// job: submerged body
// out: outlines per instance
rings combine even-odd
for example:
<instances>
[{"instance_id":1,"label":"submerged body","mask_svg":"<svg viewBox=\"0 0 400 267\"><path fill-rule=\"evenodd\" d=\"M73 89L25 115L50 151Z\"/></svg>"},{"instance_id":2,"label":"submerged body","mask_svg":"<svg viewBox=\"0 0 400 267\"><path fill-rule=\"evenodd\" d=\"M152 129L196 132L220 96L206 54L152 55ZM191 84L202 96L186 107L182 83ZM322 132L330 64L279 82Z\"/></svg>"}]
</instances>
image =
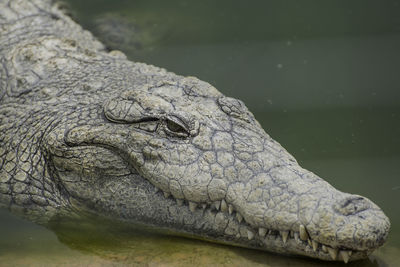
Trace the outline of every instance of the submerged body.
<instances>
[{"instance_id":1,"label":"submerged body","mask_svg":"<svg viewBox=\"0 0 400 267\"><path fill-rule=\"evenodd\" d=\"M46 223L55 216L91 212L126 222L139 223L166 229L176 233L219 242L287 254L303 255L320 259L350 261L364 258L386 240L390 225L389 221L380 208L364 197L340 192L316 175L300 167L294 158L266 133L241 101L225 96L209 84L192 77L183 77L153 66L128 61L122 53L114 51L108 53L99 42L47 0L9 1L0 0L0 204L39 223Z\"/></svg>"}]
</instances>

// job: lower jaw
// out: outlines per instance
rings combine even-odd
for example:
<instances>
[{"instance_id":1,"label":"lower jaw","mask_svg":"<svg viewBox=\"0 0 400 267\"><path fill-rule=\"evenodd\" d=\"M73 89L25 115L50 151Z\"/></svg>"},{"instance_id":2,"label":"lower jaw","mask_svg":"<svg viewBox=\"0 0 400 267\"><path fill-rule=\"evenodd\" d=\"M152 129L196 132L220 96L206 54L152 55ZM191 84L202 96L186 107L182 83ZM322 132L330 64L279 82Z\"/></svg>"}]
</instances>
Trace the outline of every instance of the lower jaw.
<instances>
[{"instance_id":1,"label":"lower jaw","mask_svg":"<svg viewBox=\"0 0 400 267\"><path fill-rule=\"evenodd\" d=\"M251 226L246 223L238 223L232 216L220 211L217 214L221 216L223 221L227 220L232 223L239 224L236 234L228 235L222 233L216 229L207 229L201 228L193 229L187 226L169 222L166 226L158 223L153 224L147 219L136 218L135 220L126 219L122 221L129 224L134 223L132 227L136 227L151 230L163 234L186 237L228 245L240 247L249 248L285 255L302 256L329 261L340 261L345 262L364 259L373 251L352 251L347 259L344 257L340 250L336 251L334 258L329 250L333 248L326 245L318 244L315 250L308 240L300 240L298 232L290 232L285 242L278 231L269 231L263 236L255 232L253 236L248 236L248 232ZM212 214L217 218L216 211L204 210L199 210L192 214L187 207L187 211L182 211L186 216L191 215L200 218ZM83 210L78 211L80 214ZM92 213L88 209L87 212ZM181 206L181 209L186 207Z\"/></svg>"},{"instance_id":2,"label":"lower jaw","mask_svg":"<svg viewBox=\"0 0 400 267\"><path fill-rule=\"evenodd\" d=\"M251 248L285 255L302 256L329 261L341 261L346 263L350 261L365 259L373 250L358 251L349 249L339 249L323 244L311 240L309 235L307 239L301 237L300 232L290 231L266 230L262 231L255 230L251 225L244 221L239 222L235 216L222 211L205 209L203 210L190 211L191 215L195 216L200 213L204 216L215 216L215 222L218 223L217 217L226 224L225 234L218 231L208 231L204 229L186 229L183 227L179 232L183 231L183 236L188 236L192 238L242 247ZM185 205L179 208L185 209ZM286 231L286 235L281 234ZM210 233L207 235L204 233Z\"/></svg>"},{"instance_id":3,"label":"lower jaw","mask_svg":"<svg viewBox=\"0 0 400 267\"><path fill-rule=\"evenodd\" d=\"M316 250L307 242L294 238L290 238L284 243L280 235L267 235L263 238L257 237L251 240L244 238L234 238L228 237L228 240L225 236L219 237L202 236L187 232L182 232L178 235L185 237L188 237L211 242L240 247L255 249L268 252L276 253L281 255L305 257L328 261L337 261L346 262L360 260L367 258L374 250L357 251L353 250L336 250L334 258L331 251L328 250L329 246L320 244ZM341 252L345 251L345 253Z\"/></svg>"},{"instance_id":4,"label":"lower jaw","mask_svg":"<svg viewBox=\"0 0 400 267\"><path fill-rule=\"evenodd\" d=\"M131 222L154 227L170 234L183 236L220 243L272 252L282 254L304 256L323 260L350 261L366 258L372 251L344 251L345 253L336 250L326 245L319 244L315 247L309 239L304 240L300 239L299 232L289 232L284 241L280 232L276 230L271 230L261 233L243 220L238 221L234 213L230 214L226 211L199 208L191 211L188 203L178 205L175 199L171 197L166 197L147 181L137 175L129 175L126 180L127 185L132 184L126 188L135 188L135 192L119 192L122 196L138 194L144 197L133 200L131 203L126 202L126 206L131 207L123 213L118 205L110 206L109 203L115 202L114 195L109 194L111 199L101 198L86 209L84 204L79 201L74 205L78 213L82 212L82 208L91 213L102 214L109 218L119 218L119 220L131 223ZM148 214L149 204L154 211ZM351 254L346 258L349 253Z\"/></svg>"},{"instance_id":5,"label":"lower jaw","mask_svg":"<svg viewBox=\"0 0 400 267\"><path fill-rule=\"evenodd\" d=\"M350 261L364 259L373 251L364 251L344 250L334 249L328 245L324 245L320 244L315 248L309 240L305 241L295 238L289 238L285 244L279 235L271 236L267 236L264 240L264 246L262 249L276 253L283 254L304 256L322 260L331 261L341 261L346 263Z\"/></svg>"},{"instance_id":6,"label":"lower jaw","mask_svg":"<svg viewBox=\"0 0 400 267\"><path fill-rule=\"evenodd\" d=\"M328 261L340 261L346 263L350 261L365 259L373 250L358 251L354 250L345 250L335 249L329 246L318 243L313 245L311 239L303 240L300 237L299 232L290 232L284 241L279 231L271 230L265 234L253 233L251 237L249 234L249 228L252 232L252 227L246 223L239 223L234 219L232 215L229 215L224 212L219 211L217 214L229 221L228 225L226 229L230 226L238 224L238 229L229 235L220 232L215 229L192 229L184 227L177 227L177 225L170 225L166 227L158 225L157 228L162 229L160 233L165 233L179 236L188 237L211 242L216 243L260 250L284 255L299 256ZM210 213L216 216L216 211L204 210L197 210L193 215L199 215L195 213L203 213L203 217Z\"/></svg>"}]
</instances>

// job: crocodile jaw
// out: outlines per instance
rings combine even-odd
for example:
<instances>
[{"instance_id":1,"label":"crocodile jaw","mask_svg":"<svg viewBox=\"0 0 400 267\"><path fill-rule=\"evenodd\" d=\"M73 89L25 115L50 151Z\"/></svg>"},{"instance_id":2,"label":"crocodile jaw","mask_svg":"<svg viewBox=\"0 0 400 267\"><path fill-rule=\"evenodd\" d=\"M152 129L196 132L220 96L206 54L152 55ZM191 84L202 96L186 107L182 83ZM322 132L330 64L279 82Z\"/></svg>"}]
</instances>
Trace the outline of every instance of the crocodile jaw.
<instances>
[{"instance_id":1,"label":"crocodile jaw","mask_svg":"<svg viewBox=\"0 0 400 267\"><path fill-rule=\"evenodd\" d=\"M364 246L361 251L354 247L339 245L337 241L333 242L325 241L321 243L319 237L325 235L319 230L315 236L315 226L298 224L293 230L285 230L289 228L266 228L255 226L242 217L239 211L232 209L230 204L223 201L210 204L199 204L180 199L176 199L171 195L160 190L136 173L120 177L112 177L101 185L94 186L94 192L101 192L101 194L86 194L87 199L71 194L72 203L76 203L74 208L79 210L84 207L91 212L129 222L141 223L163 229L180 235L227 244L269 251L284 254L301 255L326 260L351 261L366 258L375 248ZM385 232L381 240L374 245L377 246L383 242L387 234L388 220L382 227ZM385 215L376 209L372 215ZM82 187L81 183L75 186ZM378 227L376 222L373 227ZM363 211L367 213L371 211Z\"/></svg>"}]
</instances>

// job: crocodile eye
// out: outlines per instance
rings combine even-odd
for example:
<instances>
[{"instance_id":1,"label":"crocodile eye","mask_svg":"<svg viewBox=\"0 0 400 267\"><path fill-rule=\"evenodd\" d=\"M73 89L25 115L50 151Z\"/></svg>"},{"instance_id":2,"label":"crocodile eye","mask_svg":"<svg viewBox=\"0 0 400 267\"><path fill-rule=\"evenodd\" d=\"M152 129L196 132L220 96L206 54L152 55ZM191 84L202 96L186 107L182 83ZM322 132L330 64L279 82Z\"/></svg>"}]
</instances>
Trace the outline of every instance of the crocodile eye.
<instances>
[{"instance_id":1,"label":"crocodile eye","mask_svg":"<svg viewBox=\"0 0 400 267\"><path fill-rule=\"evenodd\" d=\"M165 126L166 131L168 134L182 137L186 137L190 135L189 131L187 128L187 127L179 118L175 117L168 117L165 119L165 123L166 127Z\"/></svg>"}]
</instances>

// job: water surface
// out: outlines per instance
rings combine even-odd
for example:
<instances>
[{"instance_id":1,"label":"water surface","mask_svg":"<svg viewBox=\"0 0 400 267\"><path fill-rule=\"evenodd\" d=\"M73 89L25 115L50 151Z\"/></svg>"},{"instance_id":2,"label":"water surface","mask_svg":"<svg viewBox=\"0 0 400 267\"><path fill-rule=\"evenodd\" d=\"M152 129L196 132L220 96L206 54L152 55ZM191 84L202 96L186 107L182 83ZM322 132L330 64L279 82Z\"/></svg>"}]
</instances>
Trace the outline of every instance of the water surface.
<instances>
[{"instance_id":1,"label":"water surface","mask_svg":"<svg viewBox=\"0 0 400 267\"><path fill-rule=\"evenodd\" d=\"M139 38L117 48L127 53L130 59L160 66L179 74L195 76L212 84L225 94L242 99L271 136L296 157L302 166L318 174L340 190L362 195L371 199L381 207L391 220L392 228L387 244L364 261L349 264L346 266L400 266L400 74L400 2L396 1L343 0L331 1L250 1L185 1L181 0L165 1L93 1L68 0L75 19L90 30L98 29L99 18L114 16L125 19L137 26ZM112 265L187 266L198 264L224 266L328 266L320 261L280 256L252 250L230 247L143 231L119 231L108 224L89 220L85 223L71 222L61 223L49 229L22 220L2 210L0 214L0 265L29 265L108 266Z\"/></svg>"}]
</instances>

